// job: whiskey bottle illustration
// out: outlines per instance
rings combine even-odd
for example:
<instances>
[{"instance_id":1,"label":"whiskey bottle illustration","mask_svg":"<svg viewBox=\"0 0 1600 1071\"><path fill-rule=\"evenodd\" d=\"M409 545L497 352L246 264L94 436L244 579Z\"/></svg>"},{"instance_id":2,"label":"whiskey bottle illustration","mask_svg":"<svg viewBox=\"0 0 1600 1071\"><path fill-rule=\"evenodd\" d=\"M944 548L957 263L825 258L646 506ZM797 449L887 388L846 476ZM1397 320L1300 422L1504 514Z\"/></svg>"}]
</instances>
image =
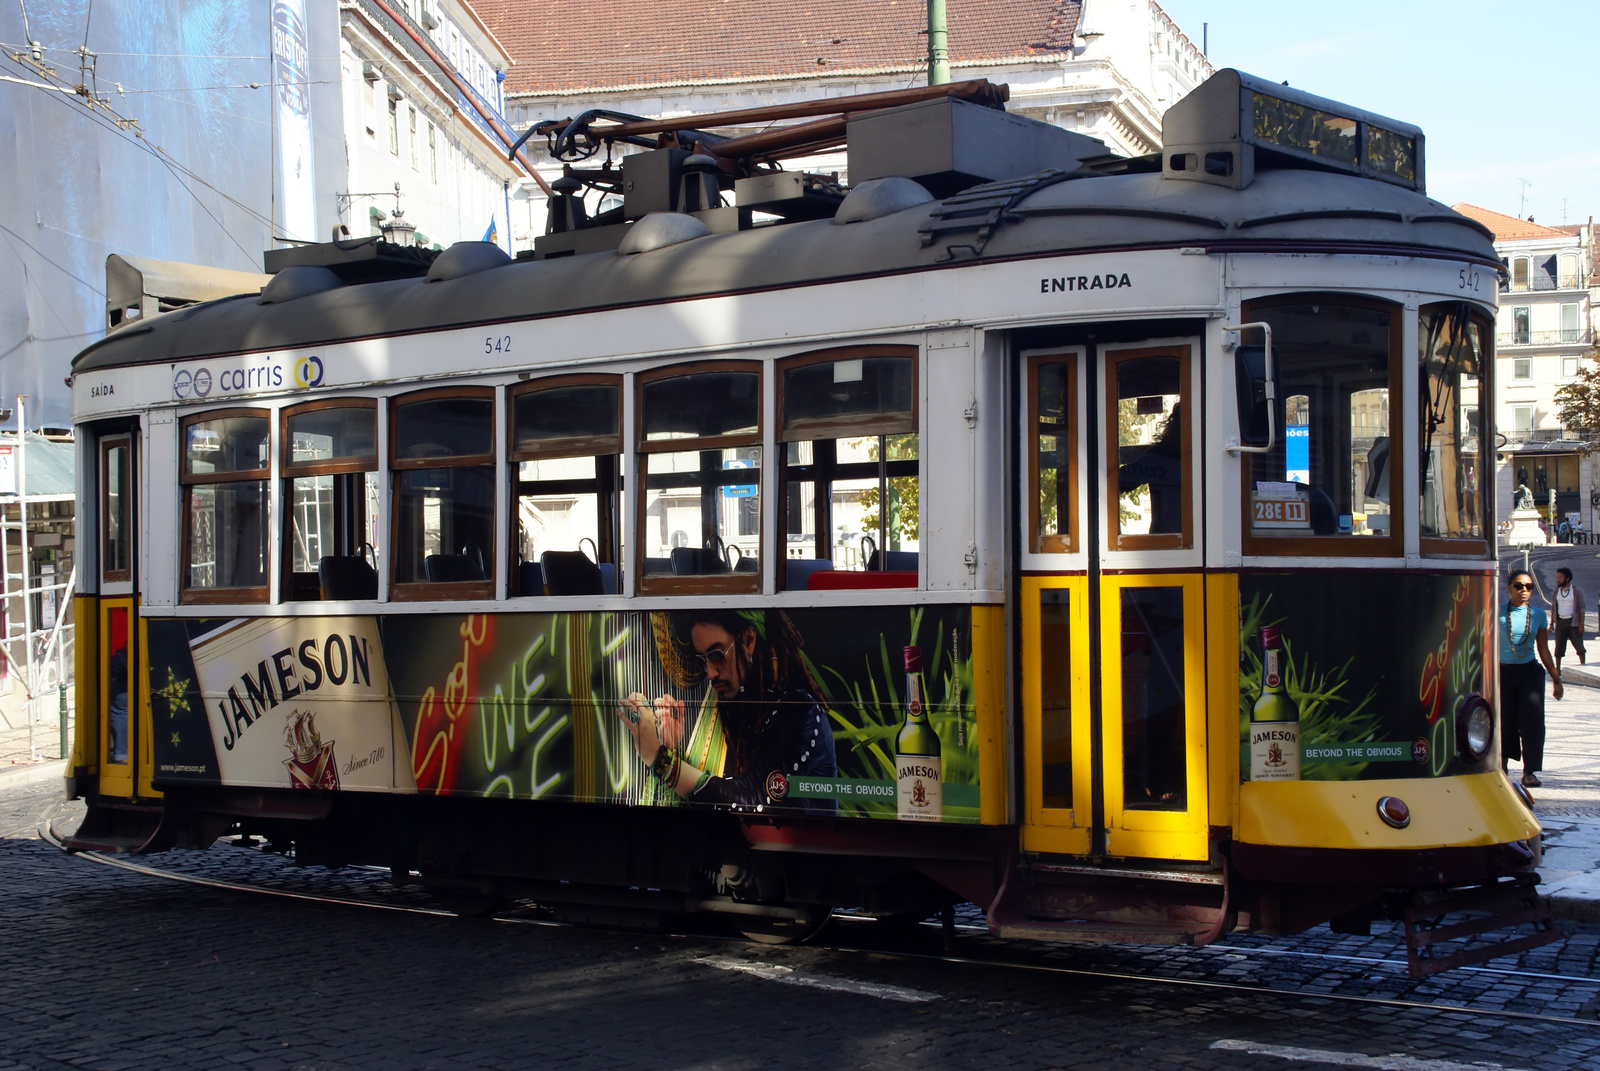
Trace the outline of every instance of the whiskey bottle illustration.
<instances>
[{"instance_id":1,"label":"whiskey bottle illustration","mask_svg":"<svg viewBox=\"0 0 1600 1071\"><path fill-rule=\"evenodd\" d=\"M906 716L895 742L897 793L897 817L902 820L942 821L941 743L927 716L920 647L906 646L903 653L906 676Z\"/></svg>"},{"instance_id":2,"label":"whiskey bottle illustration","mask_svg":"<svg viewBox=\"0 0 1600 1071\"><path fill-rule=\"evenodd\" d=\"M1280 648L1281 637L1277 626L1263 626L1261 636L1263 655L1262 690L1252 710L1250 724L1250 777L1251 781L1299 780L1301 760L1298 712L1286 689L1284 681L1284 656Z\"/></svg>"}]
</instances>

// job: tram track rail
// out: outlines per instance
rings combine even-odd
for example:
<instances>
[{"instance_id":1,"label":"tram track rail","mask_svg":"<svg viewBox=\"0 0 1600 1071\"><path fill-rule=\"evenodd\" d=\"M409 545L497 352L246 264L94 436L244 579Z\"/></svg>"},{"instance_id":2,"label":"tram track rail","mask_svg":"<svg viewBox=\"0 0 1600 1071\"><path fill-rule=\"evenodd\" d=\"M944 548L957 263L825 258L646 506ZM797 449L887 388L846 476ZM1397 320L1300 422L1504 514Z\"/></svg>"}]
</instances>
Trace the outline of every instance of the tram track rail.
<instances>
[{"instance_id":1,"label":"tram track rail","mask_svg":"<svg viewBox=\"0 0 1600 1071\"><path fill-rule=\"evenodd\" d=\"M1600 1017L1561 1016L1489 1006L1297 989L1210 978L1185 977L1027 961L1014 955L1001 957L910 950L833 940L811 941L804 947L845 956L885 958L905 962L945 964L1055 976L1242 994L1474 1016L1600 1029ZM103 853L89 851L76 853L77 858L142 876L206 888L343 907L360 908L437 918L455 918L457 914L442 908L390 903L222 879L158 867ZM1405 961L1330 953L1217 945L1196 952L1252 958L1291 957L1341 963L1367 968L1406 969ZM1457 970L1536 982L1560 982L1600 986L1598 978L1499 968L1469 967ZM53 827L62 802L58 801L39 816L36 828L41 839L65 852L64 838ZM728 935L684 930L671 934L679 938L770 949L774 947ZM488 920L501 924L573 929L573 924L557 920L497 915ZM860 924L867 921L859 916L835 914L833 923ZM957 926L957 930L977 935L986 932L979 927Z\"/></svg>"}]
</instances>

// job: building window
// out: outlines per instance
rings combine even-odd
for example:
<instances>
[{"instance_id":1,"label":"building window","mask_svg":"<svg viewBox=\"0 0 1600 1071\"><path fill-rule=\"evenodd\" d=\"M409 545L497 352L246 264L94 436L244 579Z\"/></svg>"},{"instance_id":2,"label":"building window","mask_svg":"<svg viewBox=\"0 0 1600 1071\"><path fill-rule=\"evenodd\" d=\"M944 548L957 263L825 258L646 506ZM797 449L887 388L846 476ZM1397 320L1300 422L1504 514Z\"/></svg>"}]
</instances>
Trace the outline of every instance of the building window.
<instances>
[{"instance_id":1,"label":"building window","mask_svg":"<svg viewBox=\"0 0 1600 1071\"><path fill-rule=\"evenodd\" d=\"M418 131L417 114L415 108L408 108L409 114L409 142L410 160L413 170L420 170L420 155L418 149L418 140L417 135Z\"/></svg>"},{"instance_id":2,"label":"building window","mask_svg":"<svg viewBox=\"0 0 1600 1071\"><path fill-rule=\"evenodd\" d=\"M1579 358L1574 356L1567 356L1562 358L1562 374L1564 378L1572 378L1577 376L1578 370Z\"/></svg>"},{"instance_id":3,"label":"building window","mask_svg":"<svg viewBox=\"0 0 1600 1071\"><path fill-rule=\"evenodd\" d=\"M266 410L236 409L201 414L182 421L183 456L180 477L184 495L183 597L185 601L218 602L265 602L267 593L269 548L268 501L270 419Z\"/></svg>"},{"instance_id":4,"label":"building window","mask_svg":"<svg viewBox=\"0 0 1600 1071\"><path fill-rule=\"evenodd\" d=\"M513 596L616 593L620 548L618 496L622 447L620 376L585 376L535 381L512 391L512 500L515 505Z\"/></svg>"},{"instance_id":5,"label":"building window","mask_svg":"<svg viewBox=\"0 0 1600 1071\"><path fill-rule=\"evenodd\" d=\"M1517 257L1512 260L1511 281L1511 290L1516 291L1526 291L1529 287L1529 259L1525 257Z\"/></svg>"},{"instance_id":6,"label":"building window","mask_svg":"<svg viewBox=\"0 0 1600 1071\"><path fill-rule=\"evenodd\" d=\"M1530 343L1531 339L1530 323L1531 319L1531 307L1513 307L1513 344L1525 345Z\"/></svg>"},{"instance_id":7,"label":"building window","mask_svg":"<svg viewBox=\"0 0 1600 1071\"><path fill-rule=\"evenodd\" d=\"M1533 408L1529 406L1515 406L1513 410L1513 431L1515 435L1524 438L1532 434L1533 426Z\"/></svg>"},{"instance_id":8,"label":"building window","mask_svg":"<svg viewBox=\"0 0 1600 1071\"><path fill-rule=\"evenodd\" d=\"M1559 340L1564 343L1569 343L1582 341L1579 320L1579 305L1575 303L1567 303L1560 306L1560 331Z\"/></svg>"},{"instance_id":9,"label":"building window","mask_svg":"<svg viewBox=\"0 0 1600 1071\"><path fill-rule=\"evenodd\" d=\"M391 423L391 466L394 482L392 564L395 599L488 598L492 596L495 497L494 394L492 388L455 388L417 392L394 399Z\"/></svg>"},{"instance_id":10,"label":"building window","mask_svg":"<svg viewBox=\"0 0 1600 1071\"><path fill-rule=\"evenodd\" d=\"M392 155L399 156L398 108L397 101L391 98L388 102L390 150Z\"/></svg>"},{"instance_id":11,"label":"building window","mask_svg":"<svg viewBox=\"0 0 1600 1071\"><path fill-rule=\"evenodd\" d=\"M710 362L658 370L638 377L639 441L638 555L642 564L638 589L645 593L684 591L755 592L759 590L760 535L739 536L739 520L745 499L754 499L760 513L762 388L760 366L745 362Z\"/></svg>"},{"instance_id":12,"label":"building window","mask_svg":"<svg viewBox=\"0 0 1600 1071\"><path fill-rule=\"evenodd\" d=\"M1513 361L1513 379L1526 380L1531 378L1531 358L1515 358Z\"/></svg>"},{"instance_id":13,"label":"building window","mask_svg":"<svg viewBox=\"0 0 1600 1071\"><path fill-rule=\"evenodd\" d=\"M379 562L377 530L379 479L377 469L376 404L373 400L343 399L333 402L312 402L285 411L282 437L285 508L283 597L290 601L332 600L339 601L377 599Z\"/></svg>"},{"instance_id":14,"label":"building window","mask_svg":"<svg viewBox=\"0 0 1600 1071\"><path fill-rule=\"evenodd\" d=\"M1558 284L1561 289L1576 289L1580 287L1579 274L1579 258L1577 254L1570 253L1559 255Z\"/></svg>"},{"instance_id":15,"label":"building window","mask_svg":"<svg viewBox=\"0 0 1600 1071\"><path fill-rule=\"evenodd\" d=\"M799 355L780 363L780 423L783 446L786 534L785 559L817 559L827 565L785 565L784 587L805 590L816 571L887 571L916 574L919 548L919 456L916 415L916 348L878 345Z\"/></svg>"},{"instance_id":16,"label":"building window","mask_svg":"<svg viewBox=\"0 0 1600 1071\"><path fill-rule=\"evenodd\" d=\"M428 151L430 166L430 181L436 185L438 181L436 127L430 122L428 126Z\"/></svg>"},{"instance_id":17,"label":"building window","mask_svg":"<svg viewBox=\"0 0 1600 1071\"><path fill-rule=\"evenodd\" d=\"M1531 288L1537 291L1547 291L1555 289L1557 280L1557 256L1552 255L1544 257L1534 258Z\"/></svg>"}]
</instances>

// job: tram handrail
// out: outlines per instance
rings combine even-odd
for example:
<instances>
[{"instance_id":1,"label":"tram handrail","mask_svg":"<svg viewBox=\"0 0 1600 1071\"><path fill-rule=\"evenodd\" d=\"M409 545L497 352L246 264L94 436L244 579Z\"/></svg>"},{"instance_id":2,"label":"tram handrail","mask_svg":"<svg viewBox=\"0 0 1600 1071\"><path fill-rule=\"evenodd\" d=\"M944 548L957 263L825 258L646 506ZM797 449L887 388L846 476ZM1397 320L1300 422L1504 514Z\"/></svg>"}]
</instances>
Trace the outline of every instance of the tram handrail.
<instances>
[{"instance_id":1,"label":"tram handrail","mask_svg":"<svg viewBox=\"0 0 1600 1071\"><path fill-rule=\"evenodd\" d=\"M1274 402L1276 397L1272 358L1272 330L1269 323L1258 321L1232 325L1223 325L1224 332L1239 332L1242 341L1243 332L1256 327L1262 330L1265 338L1264 351L1264 394L1267 402L1268 440L1264 446L1252 446L1244 444L1235 439L1228 444L1227 449L1233 455L1244 453L1269 453L1275 446Z\"/></svg>"}]
</instances>

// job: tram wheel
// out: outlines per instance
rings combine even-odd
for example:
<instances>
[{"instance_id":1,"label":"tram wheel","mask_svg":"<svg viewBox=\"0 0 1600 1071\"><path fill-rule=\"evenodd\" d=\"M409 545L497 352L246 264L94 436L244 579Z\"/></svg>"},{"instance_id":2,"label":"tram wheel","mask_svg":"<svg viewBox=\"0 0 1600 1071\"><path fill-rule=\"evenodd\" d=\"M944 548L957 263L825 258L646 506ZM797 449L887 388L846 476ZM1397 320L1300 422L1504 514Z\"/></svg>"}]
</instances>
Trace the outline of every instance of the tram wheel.
<instances>
[{"instance_id":1,"label":"tram wheel","mask_svg":"<svg viewBox=\"0 0 1600 1071\"><path fill-rule=\"evenodd\" d=\"M832 908L825 905L809 905L801 909L806 913L803 918L769 918L757 916L738 916L735 926L745 937L755 943L771 945L783 945L803 943L816 935L831 918Z\"/></svg>"}]
</instances>

